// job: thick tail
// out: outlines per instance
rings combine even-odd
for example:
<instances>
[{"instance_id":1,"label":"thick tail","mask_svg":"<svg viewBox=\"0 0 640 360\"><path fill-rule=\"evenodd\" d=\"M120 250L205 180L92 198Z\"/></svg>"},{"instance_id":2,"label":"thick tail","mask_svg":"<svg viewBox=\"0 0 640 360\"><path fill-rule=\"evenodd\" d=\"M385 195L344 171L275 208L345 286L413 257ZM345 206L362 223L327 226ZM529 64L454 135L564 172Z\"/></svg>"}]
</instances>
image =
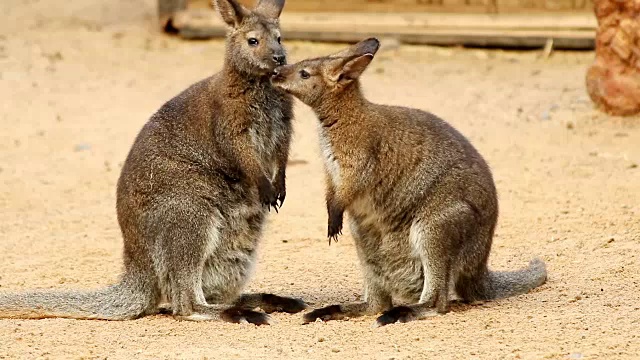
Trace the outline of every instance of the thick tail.
<instances>
[{"instance_id":1,"label":"thick tail","mask_svg":"<svg viewBox=\"0 0 640 360\"><path fill-rule=\"evenodd\" d=\"M42 290L14 293L0 293L0 318L28 318L32 319L51 318L93 319L112 320L127 320L136 318L144 315L154 308L154 289L141 281L140 279L125 275L118 284L112 285L101 289L86 291L53 291Z\"/></svg>"},{"instance_id":2,"label":"thick tail","mask_svg":"<svg viewBox=\"0 0 640 360\"><path fill-rule=\"evenodd\" d=\"M492 271L484 278L483 285L483 293L486 300L504 298L526 293L535 288L545 283L547 279L546 265L542 259L536 258L531 260L527 268L514 271Z\"/></svg>"},{"instance_id":3,"label":"thick tail","mask_svg":"<svg viewBox=\"0 0 640 360\"><path fill-rule=\"evenodd\" d=\"M545 283L547 278L546 264L540 259L535 257L529 264L527 268L514 271L484 271L480 277L476 276L461 276L456 284L456 290L459 295L467 301L490 300L504 298L526 293L531 290Z\"/></svg>"}]
</instances>

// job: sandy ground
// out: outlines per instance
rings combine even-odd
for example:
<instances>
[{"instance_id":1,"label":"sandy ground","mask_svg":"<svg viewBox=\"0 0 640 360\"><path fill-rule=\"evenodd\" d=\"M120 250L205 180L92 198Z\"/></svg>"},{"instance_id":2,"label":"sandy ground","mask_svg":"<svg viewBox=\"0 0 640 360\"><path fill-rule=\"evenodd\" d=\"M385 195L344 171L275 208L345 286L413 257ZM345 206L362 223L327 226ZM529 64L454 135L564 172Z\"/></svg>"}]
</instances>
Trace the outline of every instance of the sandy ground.
<instances>
[{"instance_id":1,"label":"sandy ground","mask_svg":"<svg viewBox=\"0 0 640 360\"><path fill-rule=\"evenodd\" d=\"M455 307L452 313L422 321L372 329L373 317L301 326L301 315L275 315L278 324L268 327L214 323L179 322L165 315L124 322L61 320L0 320L0 358L243 358L500 359L504 358L595 359L637 359L640 355L640 308L637 302L640 277L640 123L637 119L610 118L595 112L584 90L584 74L593 53L556 53L549 59L541 59L536 51L523 53L405 46L381 52L364 78L366 93L375 101L425 108L447 119L469 137L492 166L500 195L501 215L490 263L495 270L522 267L535 255L548 262L550 281L530 294L476 306ZM31 1L5 0L0 3L3 20L0 24L0 291L38 287L88 288L113 283L121 269L121 240L115 214L115 185L122 163L139 128L161 104L192 83L221 69L222 42L185 42L158 34L154 29L155 1ZM280 214L270 216L256 275L247 290L298 296L317 306L360 298L362 282L349 232L336 244L327 246L322 174L313 113L297 103L287 202ZM336 46L289 43L291 61L336 50Z\"/></svg>"}]
</instances>

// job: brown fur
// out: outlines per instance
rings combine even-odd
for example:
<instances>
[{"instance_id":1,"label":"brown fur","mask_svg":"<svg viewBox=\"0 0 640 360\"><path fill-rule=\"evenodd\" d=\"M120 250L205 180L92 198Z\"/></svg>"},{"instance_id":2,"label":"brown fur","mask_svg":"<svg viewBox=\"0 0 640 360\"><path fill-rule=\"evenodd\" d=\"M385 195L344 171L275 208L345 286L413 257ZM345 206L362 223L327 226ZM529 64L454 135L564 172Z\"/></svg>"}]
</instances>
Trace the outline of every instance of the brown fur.
<instances>
[{"instance_id":1,"label":"brown fur","mask_svg":"<svg viewBox=\"0 0 640 360\"><path fill-rule=\"evenodd\" d=\"M289 95L270 86L269 76L276 66L284 63L284 50L280 44L278 19L284 0L261 0L253 13L232 0L217 0L217 7L230 28L227 39L225 64L222 71L193 85L163 105L140 131L124 164L117 186L117 214L124 241L124 273L119 284L93 291L42 291L0 294L0 317L58 317L117 320L131 319L160 311L168 301L168 307L177 318L193 320L222 320L234 322L268 323L268 315L252 310L258 306L267 312L276 311L298 312L305 308L303 301L269 294L241 294L256 261L256 252L268 208L281 206L286 194L285 173L291 136L292 100ZM248 38L258 39L258 44L248 44Z\"/></svg>"},{"instance_id":2,"label":"brown fur","mask_svg":"<svg viewBox=\"0 0 640 360\"><path fill-rule=\"evenodd\" d=\"M318 117L321 146L325 162L327 185L328 236L335 241L342 230L343 212L348 212L352 231L365 277L364 302L331 306L313 311L305 315L305 322L385 312L376 322L380 325L426 317L434 308L441 313L448 312L450 299L454 294L466 301L493 299L523 293L543 283L546 278L545 264L540 260L533 260L528 269L511 272L492 272L486 267L498 214L498 203L491 171L482 157L465 137L444 121L432 114L416 109L371 103L363 96L358 79L372 60L380 44L372 37L332 56L308 60L278 68L272 82L313 108ZM409 305L392 307L394 303Z\"/></svg>"}]
</instances>

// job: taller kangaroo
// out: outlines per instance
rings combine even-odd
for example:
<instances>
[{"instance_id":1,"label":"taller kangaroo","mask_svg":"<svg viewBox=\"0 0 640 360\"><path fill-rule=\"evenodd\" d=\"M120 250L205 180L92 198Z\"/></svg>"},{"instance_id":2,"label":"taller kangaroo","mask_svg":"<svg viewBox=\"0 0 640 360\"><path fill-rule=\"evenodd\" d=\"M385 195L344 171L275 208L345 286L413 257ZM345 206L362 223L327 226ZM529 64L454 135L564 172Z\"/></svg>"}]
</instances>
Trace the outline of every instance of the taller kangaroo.
<instances>
[{"instance_id":1,"label":"taller kangaroo","mask_svg":"<svg viewBox=\"0 0 640 360\"><path fill-rule=\"evenodd\" d=\"M0 317L34 318L57 317L88 319L124 320L157 313L167 301L175 318L191 320L217 320L269 324L269 315L253 310L298 312L307 307L301 300L268 294L241 294L256 262L256 252L267 212L272 207L281 206L285 198L285 173L292 130L292 98L271 86L269 77L275 67L286 63L285 51L280 43L279 17L285 0L260 0L252 12L233 0L215 0L215 6L230 29L227 34L225 59L222 71L191 86L162 106L140 131L126 159L117 185L117 213L124 244L124 272L117 284L93 291L38 291L0 294Z\"/></svg>"}]
</instances>

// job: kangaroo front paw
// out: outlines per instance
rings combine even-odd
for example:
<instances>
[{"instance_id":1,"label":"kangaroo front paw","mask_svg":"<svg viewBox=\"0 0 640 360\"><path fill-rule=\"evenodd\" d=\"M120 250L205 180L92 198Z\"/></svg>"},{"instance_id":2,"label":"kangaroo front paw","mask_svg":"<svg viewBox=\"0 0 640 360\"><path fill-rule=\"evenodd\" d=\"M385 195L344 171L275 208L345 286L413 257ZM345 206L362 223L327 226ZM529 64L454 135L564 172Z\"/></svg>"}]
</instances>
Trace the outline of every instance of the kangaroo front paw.
<instances>
[{"instance_id":1,"label":"kangaroo front paw","mask_svg":"<svg viewBox=\"0 0 640 360\"><path fill-rule=\"evenodd\" d=\"M263 297L263 303L260 307L267 313L277 312L296 313L300 312L304 310L308 307L302 300L293 298L285 297L269 294L265 294Z\"/></svg>"},{"instance_id":2,"label":"kangaroo front paw","mask_svg":"<svg viewBox=\"0 0 640 360\"><path fill-rule=\"evenodd\" d=\"M223 315L223 319L228 322L235 323L249 323L257 325L270 325L270 318L267 314L260 312L245 309L237 308L231 308L224 311Z\"/></svg>"},{"instance_id":3,"label":"kangaroo front paw","mask_svg":"<svg viewBox=\"0 0 640 360\"><path fill-rule=\"evenodd\" d=\"M331 241L338 242L338 236L343 234L342 233L343 219L342 214L333 214L329 216L328 227L328 233L327 233L330 245Z\"/></svg>"},{"instance_id":4,"label":"kangaroo front paw","mask_svg":"<svg viewBox=\"0 0 640 360\"><path fill-rule=\"evenodd\" d=\"M303 319L305 324L313 322L317 320L317 319L321 319L322 321L337 320L343 319L345 316L340 306L341 305L333 305L322 308L316 309L308 313L304 314Z\"/></svg>"},{"instance_id":5,"label":"kangaroo front paw","mask_svg":"<svg viewBox=\"0 0 640 360\"><path fill-rule=\"evenodd\" d=\"M275 191L276 196L276 200L279 201L278 207L281 208L284 202L286 195L286 183L284 175L279 175L281 176L278 176L273 186Z\"/></svg>"},{"instance_id":6,"label":"kangaroo front paw","mask_svg":"<svg viewBox=\"0 0 640 360\"><path fill-rule=\"evenodd\" d=\"M416 319L417 318L415 310L409 307L405 306L397 306L385 312L377 318L376 323L379 326L383 326L394 323L398 322L405 323Z\"/></svg>"},{"instance_id":7,"label":"kangaroo front paw","mask_svg":"<svg viewBox=\"0 0 640 360\"><path fill-rule=\"evenodd\" d=\"M269 211L273 207L277 211L278 207L277 206L277 197L275 189L271 183L266 177L262 177L258 185L258 191L261 204L268 207Z\"/></svg>"},{"instance_id":8,"label":"kangaroo front paw","mask_svg":"<svg viewBox=\"0 0 640 360\"><path fill-rule=\"evenodd\" d=\"M327 195L326 203L327 205L328 219L327 234L329 241L329 246L332 240L337 243L338 240L338 235L342 235L343 219L344 213L344 209L341 205L336 202L333 195Z\"/></svg>"}]
</instances>

